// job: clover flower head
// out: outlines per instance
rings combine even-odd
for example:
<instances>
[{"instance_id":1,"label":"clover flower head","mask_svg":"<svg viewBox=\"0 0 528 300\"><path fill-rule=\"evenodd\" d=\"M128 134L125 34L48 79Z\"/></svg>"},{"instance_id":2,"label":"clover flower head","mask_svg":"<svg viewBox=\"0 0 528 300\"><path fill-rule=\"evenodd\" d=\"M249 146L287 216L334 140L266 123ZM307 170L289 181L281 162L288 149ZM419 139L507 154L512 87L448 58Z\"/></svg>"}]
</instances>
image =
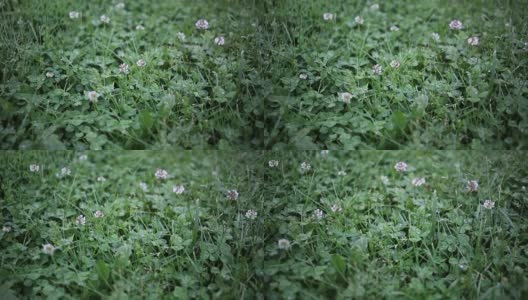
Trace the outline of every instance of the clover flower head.
<instances>
[{"instance_id":1,"label":"clover flower head","mask_svg":"<svg viewBox=\"0 0 528 300\"><path fill-rule=\"evenodd\" d=\"M110 18L108 16L104 15L103 14L100 18L100 20L101 22L106 24L110 23Z\"/></svg>"},{"instance_id":2,"label":"clover flower head","mask_svg":"<svg viewBox=\"0 0 528 300\"><path fill-rule=\"evenodd\" d=\"M331 207L331 211L335 213L341 212L342 211L342 207L338 204L333 204Z\"/></svg>"},{"instance_id":3,"label":"clover flower head","mask_svg":"<svg viewBox=\"0 0 528 300\"><path fill-rule=\"evenodd\" d=\"M408 170L408 166L406 162L401 161L397 163L396 163L394 167L395 170L399 172L404 172Z\"/></svg>"},{"instance_id":4,"label":"clover flower head","mask_svg":"<svg viewBox=\"0 0 528 300\"><path fill-rule=\"evenodd\" d=\"M45 254L49 255L53 255L56 249L53 245L48 243L49 244L44 244L42 247L42 252Z\"/></svg>"},{"instance_id":5,"label":"clover flower head","mask_svg":"<svg viewBox=\"0 0 528 300\"><path fill-rule=\"evenodd\" d=\"M452 20L449 25L450 29L455 30L459 30L463 29L463 25L461 21L459 20Z\"/></svg>"},{"instance_id":6,"label":"clover flower head","mask_svg":"<svg viewBox=\"0 0 528 300\"><path fill-rule=\"evenodd\" d=\"M30 172L38 172L40 170L40 166L37 164L31 164L29 167Z\"/></svg>"},{"instance_id":7,"label":"clover flower head","mask_svg":"<svg viewBox=\"0 0 528 300\"><path fill-rule=\"evenodd\" d=\"M325 21L329 21L334 20L335 16L335 14L331 13L325 13L323 14L323 18Z\"/></svg>"},{"instance_id":8,"label":"clover flower head","mask_svg":"<svg viewBox=\"0 0 528 300\"><path fill-rule=\"evenodd\" d=\"M253 210L249 209L251 210L246 211L245 216L247 219L251 219L252 220L256 219L258 215L257 211Z\"/></svg>"},{"instance_id":9,"label":"clover flower head","mask_svg":"<svg viewBox=\"0 0 528 300\"><path fill-rule=\"evenodd\" d=\"M412 184L415 186L421 186L425 184L425 182L426 182L424 177L417 177L419 178L415 178L412 180Z\"/></svg>"},{"instance_id":10,"label":"clover flower head","mask_svg":"<svg viewBox=\"0 0 528 300\"><path fill-rule=\"evenodd\" d=\"M360 16L356 16L354 20L356 24L360 25L364 24L364 18Z\"/></svg>"},{"instance_id":11,"label":"clover flower head","mask_svg":"<svg viewBox=\"0 0 528 300\"><path fill-rule=\"evenodd\" d=\"M379 64L377 64L372 67L372 73L375 75L382 75L383 73L383 69L381 65Z\"/></svg>"},{"instance_id":12,"label":"clover flower head","mask_svg":"<svg viewBox=\"0 0 528 300\"><path fill-rule=\"evenodd\" d=\"M76 224L79 225L85 225L86 223L86 218L85 216L81 214L82 215L79 215L76 219Z\"/></svg>"},{"instance_id":13,"label":"clover flower head","mask_svg":"<svg viewBox=\"0 0 528 300\"><path fill-rule=\"evenodd\" d=\"M143 59L139 59L136 63L137 66L140 67L144 67L146 65L146 61Z\"/></svg>"},{"instance_id":14,"label":"clover flower head","mask_svg":"<svg viewBox=\"0 0 528 300\"><path fill-rule=\"evenodd\" d=\"M479 184L477 180L471 180L467 181L466 187L469 192L477 192L479 187Z\"/></svg>"},{"instance_id":15,"label":"clover flower head","mask_svg":"<svg viewBox=\"0 0 528 300\"><path fill-rule=\"evenodd\" d=\"M474 46L478 46L480 42L479 37L475 36L469 37L467 41L469 45Z\"/></svg>"},{"instance_id":16,"label":"clover flower head","mask_svg":"<svg viewBox=\"0 0 528 300\"><path fill-rule=\"evenodd\" d=\"M89 101L93 103L97 102L100 95L97 91L90 91L86 92L86 97Z\"/></svg>"},{"instance_id":17,"label":"clover flower head","mask_svg":"<svg viewBox=\"0 0 528 300\"><path fill-rule=\"evenodd\" d=\"M157 169L157 171L155 173L155 177L159 179L167 179L169 175L167 171L163 169Z\"/></svg>"},{"instance_id":18,"label":"clover flower head","mask_svg":"<svg viewBox=\"0 0 528 300\"><path fill-rule=\"evenodd\" d=\"M485 200L483 204L483 207L486 209L493 209L495 206L495 202L491 200Z\"/></svg>"},{"instance_id":19,"label":"clover flower head","mask_svg":"<svg viewBox=\"0 0 528 300\"><path fill-rule=\"evenodd\" d=\"M172 188L173 193L178 194L182 194L185 190L184 186L182 185L177 185Z\"/></svg>"},{"instance_id":20,"label":"clover flower head","mask_svg":"<svg viewBox=\"0 0 528 300\"><path fill-rule=\"evenodd\" d=\"M278 242L278 248L284 250L285 250L289 249L291 245L289 240L285 239L279 239Z\"/></svg>"},{"instance_id":21,"label":"clover flower head","mask_svg":"<svg viewBox=\"0 0 528 300\"><path fill-rule=\"evenodd\" d=\"M303 173L307 172L311 169L311 165L307 162L305 161L301 163L300 168L301 173Z\"/></svg>"},{"instance_id":22,"label":"clover flower head","mask_svg":"<svg viewBox=\"0 0 528 300\"><path fill-rule=\"evenodd\" d=\"M209 24L207 20L203 19L199 19L195 24L196 28L201 30L205 30L209 28Z\"/></svg>"},{"instance_id":23,"label":"clover flower head","mask_svg":"<svg viewBox=\"0 0 528 300\"><path fill-rule=\"evenodd\" d=\"M227 198L232 201L236 201L238 199L239 195L238 191L235 189L231 190L228 190L227 193Z\"/></svg>"},{"instance_id":24,"label":"clover flower head","mask_svg":"<svg viewBox=\"0 0 528 300\"><path fill-rule=\"evenodd\" d=\"M80 17L80 13L76 11L70 11L69 14L70 19L76 19Z\"/></svg>"},{"instance_id":25,"label":"clover flower head","mask_svg":"<svg viewBox=\"0 0 528 300\"><path fill-rule=\"evenodd\" d=\"M214 39L214 43L219 46L221 46L225 44L225 38L223 36L219 36Z\"/></svg>"},{"instance_id":26,"label":"clover flower head","mask_svg":"<svg viewBox=\"0 0 528 300\"><path fill-rule=\"evenodd\" d=\"M270 160L268 163L269 167L273 168L278 166L279 165L279 161L277 160Z\"/></svg>"},{"instance_id":27,"label":"clover flower head","mask_svg":"<svg viewBox=\"0 0 528 300\"><path fill-rule=\"evenodd\" d=\"M130 70L129 69L129 65L125 63L123 63L119 65L119 72L125 74L129 74Z\"/></svg>"},{"instance_id":28,"label":"clover flower head","mask_svg":"<svg viewBox=\"0 0 528 300\"><path fill-rule=\"evenodd\" d=\"M351 93L345 92L344 93L340 93L339 96L340 101L344 102L344 103L348 104L350 103L352 98L354 97Z\"/></svg>"},{"instance_id":29,"label":"clover flower head","mask_svg":"<svg viewBox=\"0 0 528 300\"><path fill-rule=\"evenodd\" d=\"M318 209L316 209L313 213L313 218L317 220L320 220L324 218L324 212L322 210Z\"/></svg>"}]
</instances>

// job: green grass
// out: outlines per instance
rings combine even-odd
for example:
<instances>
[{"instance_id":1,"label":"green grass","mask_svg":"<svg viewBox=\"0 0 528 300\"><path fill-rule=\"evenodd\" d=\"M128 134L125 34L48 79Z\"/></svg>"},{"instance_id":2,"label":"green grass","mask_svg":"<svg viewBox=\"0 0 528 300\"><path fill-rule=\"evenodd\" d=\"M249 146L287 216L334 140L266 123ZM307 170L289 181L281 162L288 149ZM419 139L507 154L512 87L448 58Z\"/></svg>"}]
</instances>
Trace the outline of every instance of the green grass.
<instances>
[{"instance_id":1,"label":"green grass","mask_svg":"<svg viewBox=\"0 0 528 300\"><path fill-rule=\"evenodd\" d=\"M527 47L528 21L522 8L528 5L526 0L492 1L422 1L414 0L380 4L376 11L370 7L375 2L338 0L326 1L254 1L230 0L194 2L189 0L144 2L137 0L126 1L124 9L115 8L117 1L100 0L83 3L68 0L46 1L3 0L0 4L0 139L1 149L153 149L174 148L197 149L291 149L304 150L329 149L526 149L528 125ZM211 27L205 31L197 30L194 25L199 18L207 18ZM86 91L97 91L101 96L96 104L90 103L85 96ZM450 30L448 24L455 19L462 20L464 27L461 31ZM339 101L339 94L346 92L355 95L349 105ZM121 62L130 65L130 74L124 75L118 72ZM470 36L480 37L480 46L471 46L466 42ZM372 68L377 63L383 67L383 76L372 75ZM214 45L214 38L221 34L227 39L224 46ZM80 19L70 19L68 15L71 10L81 12ZM335 13L336 19L329 21L323 20L323 13ZM102 24L98 19L104 14L110 17L110 24ZM134 64L142 57L148 64L141 69ZM354 23L355 16L362 16L365 21L360 27ZM389 65L394 59L402 64L397 70ZM431 36L435 31L441 37L436 43ZM185 33L185 41L179 39L178 32ZM53 72L54 78L45 77L46 72ZM136 25L143 25L146 30L136 30ZM300 74L308 75L306 81L299 78ZM391 26L397 26L400 31L390 31Z\"/></svg>"},{"instance_id":2,"label":"green grass","mask_svg":"<svg viewBox=\"0 0 528 300\"><path fill-rule=\"evenodd\" d=\"M406 151L316 152L184 152L94 151L82 152L5 152L0 158L0 225L12 229L0 232L0 293L3 298L96 299L319 299L323 298L352 299L525 299L528 295L528 204L526 200L528 177L525 152ZM393 167L400 160L409 164L408 172L398 173ZM170 177L165 180L155 179L157 168L166 168ZM467 180L479 180L478 192L467 192ZM58 248L53 255L42 253L42 246L48 242ZM289 250L278 249L278 240L284 238L292 242ZM240 197L235 201L228 201L226 191L237 189ZM243 216L249 208L258 212L257 218L251 221ZM413 187L412 178L425 177L425 185ZM182 195L173 193L172 186L181 184L186 188ZM64 166L72 170L69 176L55 176ZM75 221L80 214L86 215L86 225L78 225ZM495 202L495 208L485 209L483 204L488 198ZM320 221L312 216L317 208L325 214ZM310 163L310 171L300 172L301 162ZM279 160L279 167L269 168L268 160ZM40 165L39 172L29 172L31 163ZM104 218L93 217L96 210L104 211ZM148 184L147 192L140 189L139 182ZM335 203L343 209L338 212L331 211ZM81 154L87 155L87 160L79 160ZM388 176L384 184L380 176ZM107 181L97 181L102 175Z\"/></svg>"}]
</instances>

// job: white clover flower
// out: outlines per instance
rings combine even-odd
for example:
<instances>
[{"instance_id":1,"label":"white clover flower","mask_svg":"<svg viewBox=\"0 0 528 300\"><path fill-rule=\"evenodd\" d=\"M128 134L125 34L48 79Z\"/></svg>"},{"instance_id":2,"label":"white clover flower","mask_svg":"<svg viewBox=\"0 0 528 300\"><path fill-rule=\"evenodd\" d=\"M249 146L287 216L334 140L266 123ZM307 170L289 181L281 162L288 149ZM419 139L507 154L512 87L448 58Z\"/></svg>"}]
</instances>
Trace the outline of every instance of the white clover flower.
<instances>
[{"instance_id":1,"label":"white clover flower","mask_svg":"<svg viewBox=\"0 0 528 300\"><path fill-rule=\"evenodd\" d=\"M279 161L277 160L270 160L268 163L269 167L273 168L278 166L279 165Z\"/></svg>"},{"instance_id":2,"label":"white clover flower","mask_svg":"<svg viewBox=\"0 0 528 300\"><path fill-rule=\"evenodd\" d=\"M124 9L125 7L125 3L121 2L118 3L114 6L118 9Z\"/></svg>"},{"instance_id":3,"label":"white clover flower","mask_svg":"<svg viewBox=\"0 0 528 300\"><path fill-rule=\"evenodd\" d=\"M186 37L184 33L183 32L179 32L178 31L177 36L180 41L185 41Z\"/></svg>"},{"instance_id":4,"label":"white clover flower","mask_svg":"<svg viewBox=\"0 0 528 300\"><path fill-rule=\"evenodd\" d=\"M148 185L144 182L140 182L139 185L140 189L144 191L145 192L149 191L148 190Z\"/></svg>"},{"instance_id":5,"label":"white clover flower","mask_svg":"<svg viewBox=\"0 0 528 300\"><path fill-rule=\"evenodd\" d=\"M6 233L7 233L11 232L12 228L9 226L3 226L2 231Z\"/></svg>"},{"instance_id":6,"label":"white clover flower","mask_svg":"<svg viewBox=\"0 0 528 300\"><path fill-rule=\"evenodd\" d=\"M480 41L479 42L479 37L475 36L468 38L467 42L468 42L469 45L474 46L478 46Z\"/></svg>"},{"instance_id":7,"label":"white clover flower","mask_svg":"<svg viewBox=\"0 0 528 300\"><path fill-rule=\"evenodd\" d=\"M229 200L236 201L238 199L239 195L238 191L235 189L231 190L228 190L227 193L227 197Z\"/></svg>"},{"instance_id":8,"label":"white clover flower","mask_svg":"<svg viewBox=\"0 0 528 300\"><path fill-rule=\"evenodd\" d=\"M31 164L29 167L30 172L38 172L40 170L40 166L37 164Z\"/></svg>"},{"instance_id":9,"label":"white clover flower","mask_svg":"<svg viewBox=\"0 0 528 300\"><path fill-rule=\"evenodd\" d=\"M258 213L254 210L250 210L252 209L248 210L245 214L245 216L248 220L249 219L253 220L257 218Z\"/></svg>"},{"instance_id":10,"label":"white clover flower","mask_svg":"<svg viewBox=\"0 0 528 300\"><path fill-rule=\"evenodd\" d=\"M197 29L204 30L208 29L209 28L209 24L207 20L203 19L201 19L197 21L195 25Z\"/></svg>"},{"instance_id":11,"label":"white clover flower","mask_svg":"<svg viewBox=\"0 0 528 300\"><path fill-rule=\"evenodd\" d=\"M308 75L303 73L299 75L299 79L304 80L306 80L308 77Z\"/></svg>"},{"instance_id":12,"label":"white clover flower","mask_svg":"<svg viewBox=\"0 0 528 300\"><path fill-rule=\"evenodd\" d=\"M145 30L145 27L142 25L140 24L135 27L135 28L137 31L141 31Z\"/></svg>"},{"instance_id":13,"label":"white clover flower","mask_svg":"<svg viewBox=\"0 0 528 300\"><path fill-rule=\"evenodd\" d=\"M104 213L102 211L98 210L94 213L94 217L97 218L102 218L104 217Z\"/></svg>"},{"instance_id":14,"label":"white clover flower","mask_svg":"<svg viewBox=\"0 0 528 300\"><path fill-rule=\"evenodd\" d=\"M182 185L177 185L172 188L173 193L180 194L182 194L185 190L184 186Z\"/></svg>"},{"instance_id":15,"label":"white clover flower","mask_svg":"<svg viewBox=\"0 0 528 300\"><path fill-rule=\"evenodd\" d=\"M79 225L83 225L83 227L86 223L86 218L85 216L81 214L82 215L79 215L76 219L76 224Z\"/></svg>"},{"instance_id":16,"label":"white clover flower","mask_svg":"<svg viewBox=\"0 0 528 300\"><path fill-rule=\"evenodd\" d=\"M377 64L372 67L372 71L374 75L381 75L383 74L383 70L381 65L379 64Z\"/></svg>"},{"instance_id":17,"label":"white clover flower","mask_svg":"<svg viewBox=\"0 0 528 300\"><path fill-rule=\"evenodd\" d=\"M86 161L88 158L89 157L85 154L80 155L78 158L80 161Z\"/></svg>"},{"instance_id":18,"label":"white clover flower","mask_svg":"<svg viewBox=\"0 0 528 300\"><path fill-rule=\"evenodd\" d=\"M98 97L99 99L100 95L98 92L94 91L87 91L89 92L85 92L86 96L86 97L90 102L94 103L98 102Z\"/></svg>"},{"instance_id":19,"label":"white clover flower","mask_svg":"<svg viewBox=\"0 0 528 300\"><path fill-rule=\"evenodd\" d=\"M76 11L70 11L69 14L70 19L76 19L80 17L80 13Z\"/></svg>"},{"instance_id":20,"label":"white clover flower","mask_svg":"<svg viewBox=\"0 0 528 300\"><path fill-rule=\"evenodd\" d=\"M305 161L301 163L300 167L300 171L303 173L307 172L311 169L311 165L307 162Z\"/></svg>"},{"instance_id":21,"label":"white clover flower","mask_svg":"<svg viewBox=\"0 0 528 300\"><path fill-rule=\"evenodd\" d=\"M105 182L106 180L106 178L102 176L98 176L100 177L97 177L97 181L100 182Z\"/></svg>"},{"instance_id":22,"label":"white clover flower","mask_svg":"<svg viewBox=\"0 0 528 300\"><path fill-rule=\"evenodd\" d=\"M313 218L317 220L322 220L320 219L324 218L324 214L322 210L318 209L316 209L313 213Z\"/></svg>"},{"instance_id":23,"label":"white clover flower","mask_svg":"<svg viewBox=\"0 0 528 300\"><path fill-rule=\"evenodd\" d=\"M360 25L364 24L364 18L360 16L356 16L354 20L356 24Z\"/></svg>"},{"instance_id":24,"label":"white clover flower","mask_svg":"<svg viewBox=\"0 0 528 300\"><path fill-rule=\"evenodd\" d=\"M285 250L289 249L291 245L290 246L290 241L286 239L279 239L278 242L278 248L284 250Z\"/></svg>"},{"instance_id":25,"label":"white clover flower","mask_svg":"<svg viewBox=\"0 0 528 300\"><path fill-rule=\"evenodd\" d=\"M395 170L399 172L403 172L407 171L408 167L408 166L405 162L401 161L397 163L396 163L394 167Z\"/></svg>"},{"instance_id":26,"label":"white clover flower","mask_svg":"<svg viewBox=\"0 0 528 300\"><path fill-rule=\"evenodd\" d=\"M144 67L146 65L146 61L143 59L139 59L136 63L137 66L140 67Z\"/></svg>"},{"instance_id":27,"label":"white clover flower","mask_svg":"<svg viewBox=\"0 0 528 300\"><path fill-rule=\"evenodd\" d=\"M412 180L412 184L415 186L421 186L425 184L425 182L426 182L424 177L417 177L419 178L415 178Z\"/></svg>"},{"instance_id":28,"label":"white clover flower","mask_svg":"<svg viewBox=\"0 0 528 300\"><path fill-rule=\"evenodd\" d=\"M440 41L440 35L438 33L434 32L431 34L432 39L436 42Z\"/></svg>"},{"instance_id":29,"label":"white clover flower","mask_svg":"<svg viewBox=\"0 0 528 300\"><path fill-rule=\"evenodd\" d=\"M378 10L379 8L379 4L373 4L370 6L371 10Z\"/></svg>"},{"instance_id":30,"label":"white clover flower","mask_svg":"<svg viewBox=\"0 0 528 300\"><path fill-rule=\"evenodd\" d=\"M341 170L342 171L338 171L337 174L339 176L346 176L347 174L345 171Z\"/></svg>"},{"instance_id":31,"label":"white clover flower","mask_svg":"<svg viewBox=\"0 0 528 300\"><path fill-rule=\"evenodd\" d=\"M393 60L392 62L391 60L390 66L393 68L399 68L401 65L399 61L395 60Z\"/></svg>"},{"instance_id":32,"label":"white clover flower","mask_svg":"<svg viewBox=\"0 0 528 300\"><path fill-rule=\"evenodd\" d=\"M163 169L157 169L157 171L155 173L155 177L159 179L167 179L169 175L167 171Z\"/></svg>"},{"instance_id":33,"label":"white clover flower","mask_svg":"<svg viewBox=\"0 0 528 300\"><path fill-rule=\"evenodd\" d=\"M350 103L352 98L354 97L351 93L345 92L344 93L340 93L339 96L340 101L344 102L344 103L348 104Z\"/></svg>"},{"instance_id":34,"label":"white clover flower","mask_svg":"<svg viewBox=\"0 0 528 300\"><path fill-rule=\"evenodd\" d=\"M490 200L485 200L483 204L483 207L486 209L493 209L495 206L495 202Z\"/></svg>"},{"instance_id":35,"label":"white clover flower","mask_svg":"<svg viewBox=\"0 0 528 300\"><path fill-rule=\"evenodd\" d=\"M110 18L108 16L104 15L103 14L100 18L100 20L101 22L106 24L110 23Z\"/></svg>"},{"instance_id":36,"label":"white clover flower","mask_svg":"<svg viewBox=\"0 0 528 300\"><path fill-rule=\"evenodd\" d=\"M381 174L380 179L384 185L388 185L390 182L388 177L383 175L382 176Z\"/></svg>"},{"instance_id":37,"label":"white clover flower","mask_svg":"<svg viewBox=\"0 0 528 300\"><path fill-rule=\"evenodd\" d=\"M329 150L321 150L320 155L325 156L329 154Z\"/></svg>"},{"instance_id":38,"label":"white clover flower","mask_svg":"<svg viewBox=\"0 0 528 300\"><path fill-rule=\"evenodd\" d=\"M58 178L59 177L62 177L71 175L71 169L67 168L68 167L64 167L62 168L61 168L60 172L56 174Z\"/></svg>"},{"instance_id":39,"label":"white clover flower","mask_svg":"<svg viewBox=\"0 0 528 300\"><path fill-rule=\"evenodd\" d=\"M125 74L129 74L129 65L124 63L119 65L119 72Z\"/></svg>"},{"instance_id":40,"label":"white clover flower","mask_svg":"<svg viewBox=\"0 0 528 300\"><path fill-rule=\"evenodd\" d=\"M400 28L398 26L394 25L390 27L390 31L395 32L400 30Z\"/></svg>"},{"instance_id":41,"label":"white clover flower","mask_svg":"<svg viewBox=\"0 0 528 300\"><path fill-rule=\"evenodd\" d=\"M467 183L466 187L469 192L474 192L478 191L479 185L478 181L476 180L468 180Z\"/></svg>"},{"instance_id":42,"label":"white clover flower","mask_svg":"<svg viewBox=\"0 0 528 300\"><path fill-rule=\"evenodd\" d=\"M334 19L335 18L335 14L331 13L324 13L323 15L323 19L326 21L330 21Z\"/></svg>"},{"instance_id":43,"label":"white clover flower","mask_svg":"<svg viewBox=\"0 0 528 300\"><path fill-rule=\"evenodd\" d=\"M449 25L450 29L455 30L459 30L463 29L463 25L461 21L459 20L452 20Z\"/></svg>"},{"instance_id":44,"label":"white clover flower","mask_svg":"<svg viewBox=\"0 0 528 300\"><path fill-rule=\"evenodd\" d=\"M338 204L333 204L331 207L331 211L335 213L341 212L342 211L342 207Z\"/></svg>"},{"instance_id":45,"label":"white clover flower","mask_svg":"<svg viewBox=\"0 0 528 300\"><path fill-rule=\"evenodd\" d=\"M223 36L219 36L214 39L214 43L219 46L221 46L225 44L225 40Z\"/></svg>"},{"instance_id":46,"label":"white clover flower","mask_svg":"<svg viewBox=\"0 0 528 300\"><path fill-rule=\"evenodd\" d=\"M52 72L46 72L45 76L48 78L52 78L56 75Z\"/></svg>"},{"instance_id":47,"label":"white clover flower","mask_svg":"<svg viewBox=\"0 0 528 300\"><path fill-rule=\"evenodd\" d=\"M42 247L42 252L49 255L53 255L56 249L52 244L44 244Z\"/></svg>"}]
</instances>

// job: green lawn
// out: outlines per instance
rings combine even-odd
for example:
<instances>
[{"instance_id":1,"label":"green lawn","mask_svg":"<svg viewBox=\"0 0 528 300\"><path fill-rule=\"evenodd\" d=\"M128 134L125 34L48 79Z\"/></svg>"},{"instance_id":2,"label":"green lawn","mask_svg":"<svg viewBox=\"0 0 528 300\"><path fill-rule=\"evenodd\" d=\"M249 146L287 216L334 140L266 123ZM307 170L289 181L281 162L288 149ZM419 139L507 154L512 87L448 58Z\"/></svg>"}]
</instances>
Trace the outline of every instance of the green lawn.
<instances>
[{"instance_id":1,"label":"green lawn","mask_svg":"<svg viewBox=\"0 0 528 300\"><path fill-rule=\"evenodd\" d=\"M293 149L297 150L338 149L527 149L528 144L528 21L523 8L528 6L527 0L448 0L379 2L340 0L287 0L203 0L118 1L98 0L81 2L68 0L42 1L3 0L0 4L0 149L159 149L166 148L203 149ZM199 19L208 20L208 29L196 28ZM460 26L449 29L453 20L460 20Z\"/></svg>"},{"instance_id":2,"label":"green lawn","mask_svg":"<svg viewBox=\"0 0 528 300\"><path fill-rule=\"evenodd\" d=\"M405 151L318 152L188 152L94 151L82 152L5 152L0 158L0 250L0 295L6 299L286 299L526 299L528 295L528 217L526 152ZM467 185L470 180L478 181L478 188L470 192ZM407 169L399 172L395 165Z\"/></svg>"}]
</instances>

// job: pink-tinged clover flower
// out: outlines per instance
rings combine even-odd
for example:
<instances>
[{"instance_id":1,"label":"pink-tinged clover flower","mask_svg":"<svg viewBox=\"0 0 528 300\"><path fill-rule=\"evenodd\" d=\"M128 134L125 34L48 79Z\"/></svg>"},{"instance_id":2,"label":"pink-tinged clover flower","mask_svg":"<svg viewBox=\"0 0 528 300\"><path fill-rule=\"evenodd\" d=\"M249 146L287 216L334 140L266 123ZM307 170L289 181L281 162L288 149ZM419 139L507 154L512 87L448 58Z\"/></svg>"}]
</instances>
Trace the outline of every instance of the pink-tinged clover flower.
<instances>
[{"instance_id":1,"label":"pink-tinged clover flower","mask_svg":"<svg viewBox=\"0 0 528 300\"><path fill-rule=\"evenodd\" d=\"M172 193L178 194L182 194L185 190L185 189L183 185L178 185L174 186L172 190L174 192Z\"/></svg>"},{"instance_id":2,"label":"pink-tinged clover flower","mask_svg":"<svg viewBox=\"0 0 528 300\"><path fill-rule=\"evenodd\" d=\"M463 29L463 25L461 21L459 20L452 20L449 25L450 29L455 30L459 30Z\"/></svg>"},{"instance_id":3,"label":"pink-tinged clover flower","mask_svg":"<svg viewBox=\"0 0 528 300\"><path fill-rule=\"evenodd\" d=\"M228 190L227 193L227 198L232 201L236 201L238 199L239 195L238 191L235 189L231 190Z\"/></svg>"},{"instance_id":4,"label":"pink-tinged clover flower","mask_svg":"<svg viewBox=\"0 0 528 300\"><path fill-rule=\"evenodd\" d=\"M408 166L405 162L401 161L397 163L396 163L394 167L395 170L399 172L404 172L408 170Z\"/></svg>"},{"instance_id":5,"label":"pink-tinged clover flower","mask_svg":"<svg viewBox=\"0 0 528 300\"><path fill-rule=\"evenodd\" d=\"M395 60L392 60L394 61L391 61L390 66L393 68L398 68L402 65L401 64L399 61Z\"/></svg>"},{"instance_id":6,"label":"pink-tinged clover flower","mask_svg":"<svg viewBox=\"0 0 528 300\"><path fill-rule=\"evenodd\" d=\"M196 23L195 25L197 29L204 30L208 29L209 28L209 24L207 20L203 19L199 19Z\"/></svg>"},{"instance_id":7,"label":"pink-tinged clover flower","mask_svg":"<svg viewBox=\"0 0 528 300\"><path fill-rule=\"evenodd\" d=\"M412 180L412 184L415 186L421 186L425 184L426 182L424 177L417 177L419 178L415 178Z\"/></svg>"},{"instance_id":8,"label":"pink-tinged clover flower","mask_svg":"<svg viewBox=\"0 0 528 300\"><path fill-rule=\"evenodd\" d=\"M467 181L466 187L469 192L477 192L479 187L479 184L477 180L471 180Z\"/></svg>"},{"instance_id":9,"label":"pink-tinged clover flower","mask_svg":"<svg viewBox=\"0 0 528 300\"><path fill-rule=\"evenodd\" d=\"M129 74L129 65L124 63L119 65L119 72L125 74Z\"/></svg>"},{"instance_id":10,"label":"pink-tinged clover flower","mask_svg":"<svg viewBox=\"0 0 528 300\"><path fill-rule=\"evenodd\" d=\"M94 213L94 217L97 218L103 218L105 216L104 212L103 212L99 210L98 210Z\"/></svg>"},{"instance_id":11,"label":"pink-tinged clover flower","mask_svg":"<svg viewBox=\"0 0 528 300\"><path fill-rule=\"evenodd\" d=\"M469 45L474 46L478 46L480 41L479 38L480 37L474 36L469 38L468 39L467 41Z\"/></svg>"},{"instance_id":12,"label":"pink-tinged clover flower","mask_svg":"<svg viewBox=\"0 0 528 300\"><path fill-rule=\"evenodd\" d=\"M138 67L142 67L146 66L146 61L143 59L139 59L136 63L136 64Z\"/></svg>"},{"instance_id":13,"label":"pink-tinged clover flower","mask_svg":"<svg viewBox=\"0 0 528 300\"><path fill-rule=\"evenodd\" d=\"M157 169L157 171L155 173L155 177L159 179L167 179L169 175L167 171L163 169Z\"/></svg>"},{"instance_id":14,"label":"pink-tinged clover flower","mask_svg":"<svg viewBox=\"0 0 528 300\"><path fill-rule=\"evenodd\" d=\"M339 96L340 101L345 103L348 104L350 103L352 98L354 97L351 93L347 92L343 92L345 93L340 93Z\"/></svg>"}]
</instances>

